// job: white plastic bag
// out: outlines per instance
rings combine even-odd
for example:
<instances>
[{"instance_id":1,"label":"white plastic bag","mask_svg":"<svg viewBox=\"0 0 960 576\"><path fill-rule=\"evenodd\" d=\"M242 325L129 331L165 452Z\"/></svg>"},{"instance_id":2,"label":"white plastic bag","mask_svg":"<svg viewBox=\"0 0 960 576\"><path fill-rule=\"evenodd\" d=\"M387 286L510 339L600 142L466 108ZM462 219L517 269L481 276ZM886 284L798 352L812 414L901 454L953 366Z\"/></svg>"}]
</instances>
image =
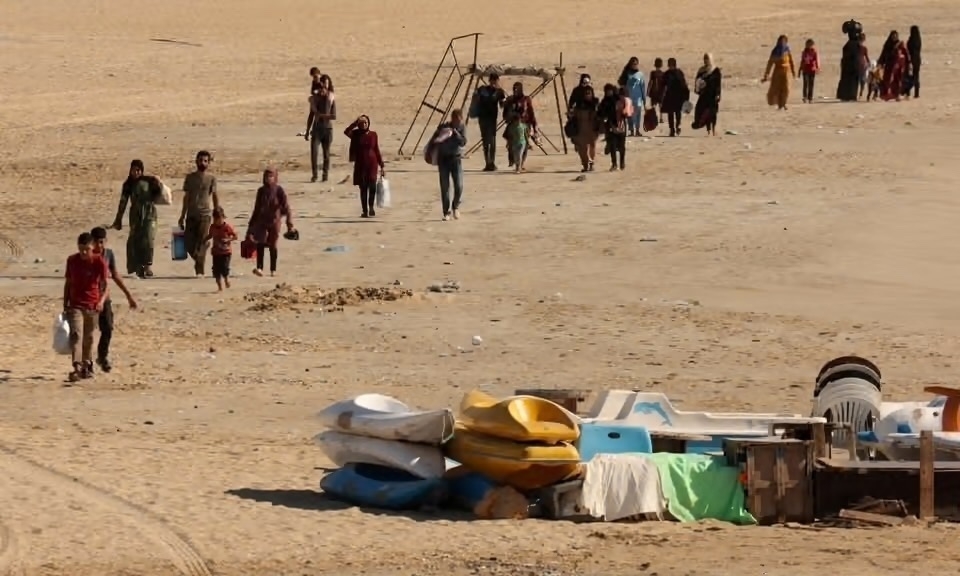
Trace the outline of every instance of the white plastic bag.
<instances>
[{"instance_id":1,"label":"white plastic bag","mask_svg":"<svg viewBox=\"0 0 960 576\"><path fill-rule=\"evenodd\" d=\"M382 177L378 180L376 194L376 206L380 208L390 208L391 204L391 195L389 181L385 178Z\"/></svg>"},{"instance_id":2,"label":"white plastic bag","mask_svg":"<svg viewBox=\"0 0 960 576\"><path fill-rule=\"evenodd\" d=\"M170 205L173 203L172 192L170 188L163 182L158 180L160 187L160 193L155 200L155 204L160 205Z\"/></svg>"},{"instance_id":3,"label":"white plastic bag","mask_svg":"<svg viewBox=\"0 0 960 576\"><path fill-rule=\"evenodd\" d=\"M71 354L70 333L70 327L65 315L62 311L56 318L53 327L53 335L52 348L55 353L61 355L67 355Z\"/></svg>"}]
</instances>

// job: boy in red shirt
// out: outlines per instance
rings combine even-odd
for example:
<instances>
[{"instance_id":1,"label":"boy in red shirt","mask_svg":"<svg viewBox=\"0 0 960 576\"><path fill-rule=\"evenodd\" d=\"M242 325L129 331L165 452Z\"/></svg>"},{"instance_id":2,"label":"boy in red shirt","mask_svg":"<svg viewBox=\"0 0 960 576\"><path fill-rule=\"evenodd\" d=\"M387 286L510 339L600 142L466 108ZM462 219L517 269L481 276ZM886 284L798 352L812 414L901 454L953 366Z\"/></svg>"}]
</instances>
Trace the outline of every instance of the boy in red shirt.
<instances>
[{"instance_id":1,"label":"boy in red shirt","mask_svg":"<svg viewBox=\"0 0 960 576\"><path fill-rule=\"evenodd\" d=\"M805 44L805 47L801 55L801 61L798 76L802 76L803 82L802 98L804 103L812 103L813 99L815 79L816 75L820 72L820 61L818 52L813 39L808 39Z\"/></svg>"},{"instance_id":2,"label":"boy in red shirt","mask_svg":"<svg viewBox=\"0 0 960 576\"><path fill-rule=\"evenodd\" d=\"M78 252L67 258L63 299L63 306L65 315L70 328L70 338L73 370L69 375L69 380L73 382L93 376L93 353L94 337L98 325L99 315L109 294L107 283L109 276L108 264L100 255L95 253L93 239L91 233L82 233L77 240Z\"/></svg>"},{"instance_id":3,"label":"boy in red shirt","mask_svg":"<svg viewBox=\"0 0 960 576\"><path fill-rule=\"evenodd\" d=\"M230 288L229 274L232 251L231 243L237 240L237 234L231 225L226 221L223 209L219 206L214 209L212 215L213 219L205 242L212 241L211 252L213 261L212 272L218 287L218 291L222 291L224 287Z\"/></svg>"}]
</instances>

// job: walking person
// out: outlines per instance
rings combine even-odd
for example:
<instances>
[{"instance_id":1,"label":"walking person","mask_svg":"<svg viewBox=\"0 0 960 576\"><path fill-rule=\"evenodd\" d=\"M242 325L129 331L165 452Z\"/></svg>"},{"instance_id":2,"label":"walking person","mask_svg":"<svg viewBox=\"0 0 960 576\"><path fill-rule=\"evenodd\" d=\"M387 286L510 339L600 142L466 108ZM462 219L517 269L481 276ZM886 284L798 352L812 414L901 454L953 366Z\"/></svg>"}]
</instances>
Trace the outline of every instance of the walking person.
<instances>
[{"instance_id":1,"label":"walking person","mask_svg":"<svg viewBox=\"0 0 960 576\"><path fill-rule=\"evenodd\" d=\"M310 99L310 107L304 139L310 142L311 169L312 173L311 182L316 182L318 178L319 166L319 156L322 150L322 181L327 182L329 178L330 158L330 152L333 136L333 123L337 115L334 88L329 75L320 75Z\"/></svg>"},{"instance_id":2,"label":"walking person","mask_svg":"<svg viewBox=\"0 0 960 576\"><path fill-rule=\"evenodd\" d=\"M161 185L158 179L144 174L144 163L138 159L131 161L128 176L122 187L121 197L115 219L111 227L118 231L123 230L122 219L129 203L128 220L130 231L126 244L126 269L128 274L135 274L141 278L149 278L154 276L152 269L157 221L156 201L161 197Z\"/></svg>"},{"instance_id":3,"label":"walking person","mask_svg":"<svg viewBox=\"0 0 960 576\"><path fill-rule=\"evenodd\" d=\"M770 106L776 105L779 110L786 110L789 97L792 80L797 74L786 34L778 37L777 42L770 54L762 82L771 82L767 94L767 101Z\"/></svg>"},{"instance_id":4,"label":"walking person","mask_svg":"<svg viewBox=\"0 0 960 576\"><path fill-rule=\"evenodd\" d=\"M467 141L463 122L462 111L458 109L451 111L449 122L442 124L431 138L429 146L434 147L430 152L436 156L440 185L442 216L442 220L460 219L459 207L461 203L463 191L463 178L462 153ZM522 159L514 157L514 162L519 163ZM451 182L453 189L453 198L450 194ZM512 123L515 127L519 119Z\"/></svg>"},{"instance_id":5,"label":"walking person","mask_svg":"<svg viewBox=\"0 0 960 576\"><path fill-rule=\"evenodd\" d=\"M604 96L598 107L598 115L605 133L605 152L611 156L611 164L610 171L625 170L625 162L626 140L628 127L634 112L632 101L625 86L618 87L607 83L604 87Z\"/></svg>"},{"instance_id":6,"label":"walking person","mask_svg":"<svg viewBox=\"0 0 960 576\"><path fill-rule=\"evenodd\" d=\"M573 121L575 128L575 135L572 139L581 162L581 172L593 171L596 152L596 143L601 125L601 120L598 115L599 100L594 93L591 77L587 74L581 74L579 85L572 91L568 104L568 115Z\"/></svg>"},{"instance_id":7,"label":"walking person","mask_svg":"<svg viewBox=\"0 0 960 576\"><path fill-rule=\"evenodd\" d=\"M212 213L213 219L206 241L211 241L212 273L218 288L218 292L222 292L225 287L230 289L230 265L232 253L232 242L236 241L238 237L233 227L226 220L222 207L216 207ZM262 270L262 261L258 268Z\"/></svg>"},{"instance_id":8,"label":"walking person","mask_svg":"<svg viewBox=\"0 0 960 576\"><path fill-rule=\"evenodd\" d=\"M905 43L899 39L898 31L890 31L888 38L883 47L877 63L883 72L880 96L885 101L893 100L900 101L902 96L905 77L909 73L911 65L910 55Z\"/></svg>"},{"instance_id":9,"label":"walking person","mask_svg":"<svg viewBox=\"0 0 960 576\"><path fill-rule=\"evenodd\" d=\"M805 44L805 47L801 55L800 72L803 82L802 99L804 103L812 103L814 98L814 88L816 76L820 71L820 60L817 48L813 39L808 39Z\"/></svg>"},{"instance_id":10,"label":"walking person","mask_svg":"<svg viewBox=\"0 0 960 576\"><path fill-rule=\"evenodd\" d=\"M185 177L182 188L184 192L182 207L178 225L184 232L184 241L187 252L194 261L195 275L201 278L205 272L206 254L209 250L209 244L205 242L212 219L212 210L220 206L217 190L216 177L208 170L213 158L209 151L201 150L195 156L196 170Z\"/></svg>"},{"instance_id":11,"label":"walking person","mask_svg":"<svg viewBox=\"0 0 960 576\"><path fill-rule=\"evenodd\" d=\"M353 178L353 184L358 187L362 211L361 218L370 218L376 215L375 208L377 184L379 178L385 175L384 164L379 147L378 134L370 129L370 120L368 116L361 115L345 129L344 134L350 139L349 152L349 160L354 163Z\"/></svg>"},{"instance_id":12,"label":"walking person","mask_svg":"<svg viewBox=\"0 0 960 576\"><path fill-rule=\"evenodd\" d=\"M679 136L681 132L681 117L685 103L689 101L690 95L690 90L683 72L677 65L676 59L671 57L667 61L667 68L663 76L663 92L661 108L661 112L667 114L669 128L671 137Z\"/></svg>"},{"instance_id":13,"label":"walking person","mask_svg":"<svg viewBox=\"0 0 960 576\"><path fill-rule=\"evenodd\" d=\"M625 88L632 105L633 115L628 120L628 128L629 136L641 136L643 127L642 122L646 101L647 83L644 75L640 68L639 58L631 57L621 73L618 83L620 87Z\"/></svg>"},{"instance_id":14,"label":"walking person","mask_svg":"<svg viewBox=\"0 0 960 576\"><path fill-rule=\"evenodd\" d=\"M114 326L114 313L111 299L108 293L98 317L98 324L100 335L97 346L96 364L100 367L103 372L108 373L112 371L112 365L109 359L110 344L111 344ZM106 247L107 241L107 230L102 227L95 227L90 232L93 243L93 252L106 262L109 276L126 297L129 307L133 310L137 308L137 303L123 281L117 270L115 256L113 250ZM107 283L105 279L100 288L102 292L107 292Z\"/></svg>"},{"instance_id":15,"label":"walking person","mask_svg":"<svg viewBox=\"0 0 960 576\"><path fill-rule=\"evenodd\" d=\"M694 112L693 129L706 128L707 135L716 135L716 127L722 90L722 71L715 66L712 54L706 53L703 57L703 66L698 70L695 81L695 91L698 97Z\"/></svg>"},{"instance_id":16,"label":"walking person","mask_svg":"<svg viewBox=\"0 0 960 576\"><path fill-rule=\"evenodd\" d=\"M868 89L867 98L868 102L871 99L869 90L872 73L875 67L869 56L869 51L866 42L866 36L863 32L858 35L859 49L859 55L857 63L859 75L859 90L856 100L863 98L865 88Z\"/></svg>"},{"instance_id":17,"label":"walking person","mask_svg":"<svg viewBox=\"0 0 960 576\"><path fill-rule=\"evenodd\" d=\"M69 326L72 361L72 370L67 378L72 382L92 377L94 373L93 352L95 333L98 327L98 316L109 296L107 281L109 273L105 260L94 252L93 240L90 233L84 232L77 238L78 251L67 259L65 270L65 281L63 291L63 312Z\"/></svg>"},{"instance_id":18,"label":"walking person","mask_svg":"<svg viewBox=\"0 0 960 576\"><path fill-rule=\"evenodd\" d=\"M469 110L471 119L475 117L478 121L485 163L483 170L489 172L497 170L495 160L496 156L497 128L500 111L506 99L506 94L500 86L499 75L491 72L487 85L478 87L474 94Z\"/></svg>"},{"instance_id":19,"label":"walking person","mask_svg":"<svg viewBox=\"0 0 960 576\"><path fill-rule=\"evenodd\" d=\"M529 150L529 140L526 147L521 147L518 142L514 141L513 137L518 131L516 123L526 124L528 134L532 137L536 134L538 129L537 121L534 111L532 99L524 93L524 88L522 83L518 81L513 84L512 93L504 102L503 109L503 117L505 122L504 137L507 143L509 167L515 167L522 159L515 156L515 150L520 149Z\"/></svg>"},{"instance_id":20,"label":"walking person","mask_svg":"<svg viewBox=\"0 0 960 576\"><path fill-rule=\"evenodd\" d=\"M252 272L257 276L264 276L264 255L269 250L269 270L271 277L276 274L278 259L278 243L281 233L280 231L285 218L288 234L295 231L287 195L278 182L278 172L271 167L263 171L262 185L257 191L255 202L248 224L246 238L257 245L256 267ZM227 278L229 270L220 270L222 278ZM222 211L218 210L218 213L222 215Z\"/></svg>"},{"instance_id":21,"label":"walking person","mask_svg":"<svg viewBox=\"0 0 960 576\"><path fill-rule=\"evenodd\" d=\"M912 67L912 79L913 97L918 99L920 87L920 70L922 62L922 39L918 25L911 26L909 36L906 45ZM909 96L909 92L905 95Z\"/></svg>"},{"instance_id":22,"label":"walking person","mask_svg":"<svg viewBox=\"0 0 960 576\"><path fill-rule=\"evenodd\" d=\"M660 122L662 122L662 109L661 105L665 88L664 81L663 61L661 57L656 57L654 63L654 69L649 73L648 80L648 96L650 100L652 108L657 110Z\"/></svg>"}]
</instances>

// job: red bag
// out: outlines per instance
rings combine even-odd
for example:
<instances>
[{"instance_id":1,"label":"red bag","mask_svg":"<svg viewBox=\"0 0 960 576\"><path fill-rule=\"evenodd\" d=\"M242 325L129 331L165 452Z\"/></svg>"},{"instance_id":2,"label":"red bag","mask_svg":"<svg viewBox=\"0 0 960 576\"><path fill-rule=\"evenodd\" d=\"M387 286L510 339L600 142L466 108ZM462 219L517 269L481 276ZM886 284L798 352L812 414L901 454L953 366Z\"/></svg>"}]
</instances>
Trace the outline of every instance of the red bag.
<instances>
[{"instance_id":1,"label":"red bag","mask_svg":"<svg viewBox=\"0 0 960 576\"><path fill-rule=\"evenodd\" d=\"M241 257L244 259L251 260L256 258L257 254L256 243L249 240L249 239L245 239L240 243L240 247Z\"/></svg>"},{"instance_id":2,"label":"red bag","mask_svg":"<svg viewBox=\"0 0 960 576\"><path fill-rule=\"evenodd\" d=\"M658 125L659 121L658 115L655 109L652 107L648 108L644 114L643 121L643 130L646 132L650 132L656 129Z\"/></svg>"}]
</instances>

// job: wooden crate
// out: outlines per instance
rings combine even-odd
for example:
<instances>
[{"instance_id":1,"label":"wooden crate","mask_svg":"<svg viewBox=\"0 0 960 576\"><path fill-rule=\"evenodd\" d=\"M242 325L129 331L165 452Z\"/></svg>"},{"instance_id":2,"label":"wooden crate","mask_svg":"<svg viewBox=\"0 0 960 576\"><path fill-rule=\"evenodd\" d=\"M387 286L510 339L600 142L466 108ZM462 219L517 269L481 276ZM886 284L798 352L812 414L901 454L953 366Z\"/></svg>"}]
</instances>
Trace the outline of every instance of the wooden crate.
<instances>
[{"instance_id":1,"label":"wooden crate","mask_svg":"<svg viewBox=\"0 0 960 576\"><path fill-rule=\"evenodd\" d=\"M745 489L746 507L761 525L791 522L807 523L814 521L814 506L812 474L815 460L813 442L794 439L784 439L776 437L733 440L724 441L724 453L729 465L738 467L741 471L741 481Z\"/></svg>"}]
</instances>

